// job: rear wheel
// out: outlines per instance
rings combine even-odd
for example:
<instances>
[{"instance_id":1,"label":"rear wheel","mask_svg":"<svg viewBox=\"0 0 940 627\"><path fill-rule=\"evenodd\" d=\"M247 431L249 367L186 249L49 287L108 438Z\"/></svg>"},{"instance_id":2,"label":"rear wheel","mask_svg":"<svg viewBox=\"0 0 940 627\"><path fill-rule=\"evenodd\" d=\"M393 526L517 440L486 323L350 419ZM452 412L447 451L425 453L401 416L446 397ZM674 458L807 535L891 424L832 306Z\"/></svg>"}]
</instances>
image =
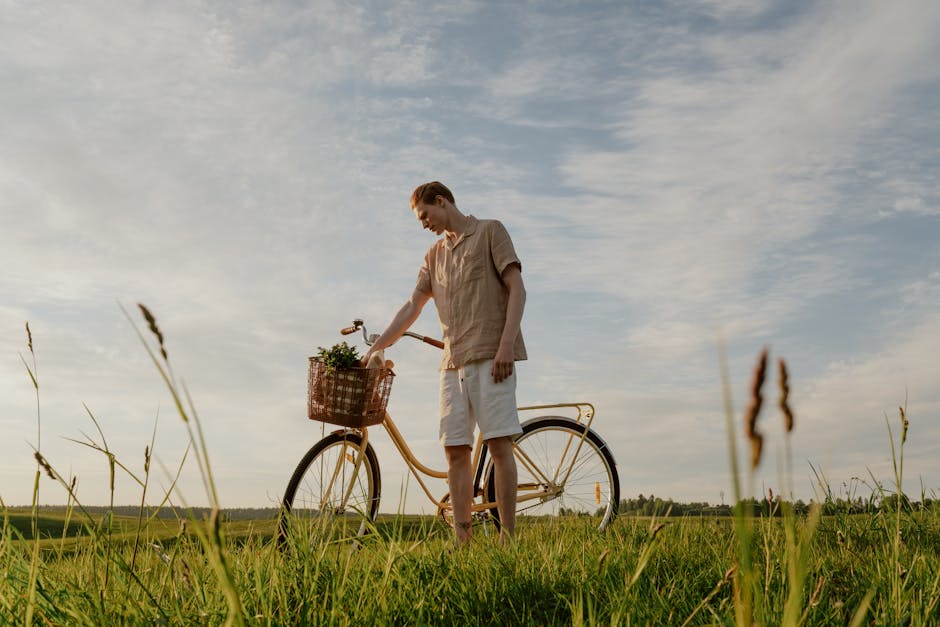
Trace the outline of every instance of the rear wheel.
<instances>
[{"instance_id":1,"label":"rear wheel","mask_svg":"<svg viewBox=\"0 0 940 627\"><path fill-rule=\"evenodd\" d=\"M357 432L334 432L316 443L300 461L289 482L283 499L278 528L278 540L281 545L291 536L299 537L301 542L317 542L338 540L364 534L376 516L380 495L380 473L377 458L371 445L362 446L362 438Z\"/></svg>"},{"instance_id":2,"label":"rear wheel","mask_svg":"<svg viewBox=\"0 0 940 627\"><path fill-rule=\"evenodd\" d=\"M566 417L543 417L534 419L523 425L523 432L513 442L518 475L517 502L516 506L517 524L539 517L577 516L593 518L602 531L616 515L620 497L619 479L615 462L606 443L593 431L586 429L585 425ZM496 496L494 470L491 459L486 474L486 493L489 501L495 502ZM498 523L500 513L494 508L490 511Z\"/></svg>"}]
</instances>

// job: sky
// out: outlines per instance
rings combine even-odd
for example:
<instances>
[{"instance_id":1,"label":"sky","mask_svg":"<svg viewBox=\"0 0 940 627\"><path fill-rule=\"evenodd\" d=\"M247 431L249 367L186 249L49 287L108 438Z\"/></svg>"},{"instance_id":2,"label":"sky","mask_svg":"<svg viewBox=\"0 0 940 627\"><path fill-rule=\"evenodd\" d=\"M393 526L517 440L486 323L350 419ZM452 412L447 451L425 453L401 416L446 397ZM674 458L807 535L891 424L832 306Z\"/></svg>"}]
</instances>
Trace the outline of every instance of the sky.
<instances>
[{"instance_id":1,"label":"sky","mask_svg":"<svg viewBox=\"0 0 940 627\"><path fill-rule=\"evenodd\" d=\"M155 439L148 501L157 502L183 459L188 433L133 326L146 330L135 304L144 302L157 317L174 371L187 386L199 415L222 507L276 507L295 464L322 432L305 414L306 359L357 317L379 333L409 296L433 234L421 229L407 202L414 187L430 179L446 182L463 212L504 222L522 261L527 298L523 329L530 359L518 366L520 405L589 401L598 408L594 426L614 451L623 498L641 494L686 501L731 502L733 493L720 354L726 353L736 443L743 460L743 424L752 369L763 346L788 363L795 424L787 458L774 366L769 371L758 428L765 434L765 455L755 474L742 473L745 493L786 492L807 500L819 492L815 473L826 477L834 496L866 495L874 488L895 489L890 432L899 437L901 405L910 423L904 450L904 488L917 498L940 490L940 181L940 37L940 4L930 1L458 2L28 2L0 0L0 499L7 505L31 503L36 447L63 476L76 476L78 500L93 506L110 501L107 458L75 440L103 438L122 464L142 474L145 448ZM438 352L404 339L386 353L397 365L389 410L420 460L440 470L446 465L437 437ZM383 474L381 511L433 512L382 430L371 431ZM204 506L207 498L192 458L185 462L174 502ZM139 503L141 489L119 471L113 502ZM65 490L43 475L38 500L64 504ZM440 333L431 302L412 329L428 335ZM38 401L27 371L29 322L39 383Z\"/></svg>"}]
</instances>

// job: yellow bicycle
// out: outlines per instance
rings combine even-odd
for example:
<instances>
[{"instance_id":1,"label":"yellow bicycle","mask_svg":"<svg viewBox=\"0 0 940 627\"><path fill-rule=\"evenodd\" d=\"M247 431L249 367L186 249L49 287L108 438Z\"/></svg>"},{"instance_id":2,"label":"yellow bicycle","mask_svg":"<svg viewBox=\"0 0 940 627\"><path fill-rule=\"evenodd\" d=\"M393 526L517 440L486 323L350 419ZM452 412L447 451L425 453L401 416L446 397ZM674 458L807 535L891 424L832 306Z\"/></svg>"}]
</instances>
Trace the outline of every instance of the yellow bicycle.
<instances>
[{"instance_id":1,"label":"yellow bicycle","mask_svg":"<svg viewBox=\"0 0 940 627\"><path fill-rule=\"evenodd\" d=\"M564 410L576 416L542 415L523 421L521 434L513 441L518 470L517 527L537 518L570 515L593 517L602 531L616 515L620 497L619 478L613 456L608 445L591 427L595 417L595 407L587 401L518 407L519 411ZM377 515L381 491L381 475L377 457L371 444L368 427L337 429L321 439L301 459L289 481L283 498L278 535L282 541L293 529L328 528L335 535L362 535ZM472 453L475 493L472 510L475 521L491 519L498 526L493 463L479 434ZM424 478L446 479L446 472L429 468L417 459L389 413L385 412L381 424L412 474L444 520L450 522L449 493L435 499ZM362 320L357 319L341 333L348 334L361 330L366 344L371 345L378 336L369 335ZM407 331L406 335L443 349L439 340Z\"/></svg>"}]
</instances>

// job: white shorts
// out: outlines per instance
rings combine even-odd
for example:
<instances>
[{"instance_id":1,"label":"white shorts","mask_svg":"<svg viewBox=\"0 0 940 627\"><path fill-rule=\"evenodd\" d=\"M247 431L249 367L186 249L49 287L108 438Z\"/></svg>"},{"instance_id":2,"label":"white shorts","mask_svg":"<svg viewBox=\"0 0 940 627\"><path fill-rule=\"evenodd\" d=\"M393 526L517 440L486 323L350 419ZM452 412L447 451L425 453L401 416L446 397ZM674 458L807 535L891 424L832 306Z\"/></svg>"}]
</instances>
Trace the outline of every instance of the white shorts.
<instances>
[{"instance_id":1,"label":"white shorts","mask_svg":"<svg viewBox=\"0 0 940 627\"><path fill-rule=\"evenodd\" d=\"M484 440L506 436L513 436L522 433L516 406L516 370L514 366L512 375L498 384L493 382L492 371L493 359L473 361L457 369L446 369L441 371L440 386L440 440L443 446L474 445L474 427L478 424Z\"/></svg>"}]
</instances>

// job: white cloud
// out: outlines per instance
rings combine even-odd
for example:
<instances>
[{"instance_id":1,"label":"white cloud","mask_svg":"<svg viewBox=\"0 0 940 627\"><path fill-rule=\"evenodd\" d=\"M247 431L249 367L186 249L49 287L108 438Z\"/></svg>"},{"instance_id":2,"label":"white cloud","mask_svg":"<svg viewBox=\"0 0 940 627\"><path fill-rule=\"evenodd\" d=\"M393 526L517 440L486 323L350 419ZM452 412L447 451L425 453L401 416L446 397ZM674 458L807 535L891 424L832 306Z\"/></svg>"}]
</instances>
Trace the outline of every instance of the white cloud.
<instances>
[{"instance_id":1,"label":"white cloud","mask_svg":"<svg viewBox=\"0 0 940 627\"><path fill-rule=\"evenodd\" d=\"M890 446L885 420L886 415L895 436L899 436L898 406L905 406L911 425L906 448L906 475L913 485L919 476L933 476L936 443L940 434L935 419L940 413L940 400L936 393L936 378L933 363L940 339L940 319L933 313L914 327L893 338L879 351L828 364L826 372L808 384L802 405L801 438L806 454L821 460L827 459L832 470L842 476L865 475L867 466L872 468L880 480L894 480L890 468Z\"/></svg>"},{"instance_id":2,"label":"white cloud","mask_svg":"<svg viewBox=\"0 0 940 627\"><path fill-rule=\"evenodd\" d=\"M648 270L646 282L621 281L622 291L639 301L652 301L669 293L665 308L687 317L690 304L713 311L740 289L754 290L750 283L770 256L778 270L768 291L788 290L787 273L813 277L811 284L792 285L791 302L775 313L784 317L802 302L853 279L843 261L820 249L810 254L799 251L805 239L823 228L828 217L867 209L844 204L842 170L851 166L862 123L879 116L890 104L894 91L925 77L926 69L920 61L934 45L929 24L920 13L878 4L878 11L846 16L842 11L820 23L810 17L790 29L794 32L755 34L736 39L716 35L705 40L701 51L727 72L672 74L640 80L634 86L641 95L621 123L619 133L630 148L613 151L578 150L568 155L561 167L569 186L606 197L595 200L573 218L588 228L616 233L618 237L592 242L578 276L580 282L603 281L607 290L622 268L597 263L618 256L626 269L642 265ZM780 45L773 62L740 67L752 49L770 50L770 42ZM883 37L868 36L882 27L905 42L885 50Z\"/></svg>"}]
</instances>

